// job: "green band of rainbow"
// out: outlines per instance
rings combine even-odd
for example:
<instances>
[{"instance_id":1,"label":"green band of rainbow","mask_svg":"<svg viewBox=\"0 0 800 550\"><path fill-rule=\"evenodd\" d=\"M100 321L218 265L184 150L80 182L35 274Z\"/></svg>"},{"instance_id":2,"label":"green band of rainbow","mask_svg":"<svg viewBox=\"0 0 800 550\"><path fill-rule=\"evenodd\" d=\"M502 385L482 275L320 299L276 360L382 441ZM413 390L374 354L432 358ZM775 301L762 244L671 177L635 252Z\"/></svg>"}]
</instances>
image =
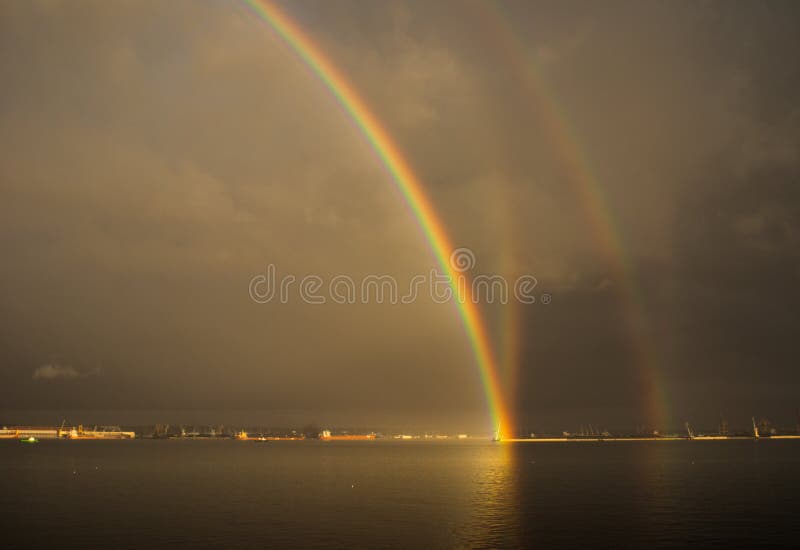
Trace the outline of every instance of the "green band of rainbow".
<instances>
[{"instance_id":1,"label":"green band of rainbow","mask_svg":"<svg viewBox=\"0 0 800 550\"><path fill-rule=\"evenodd\" d=\"M459 314L469 339L480 373L485 392L493 429L508 428L510 419L501 395L497 369L486 330L479 311L468 292L455 288L461 274L454 270L449 261L449 256L453 248L440 220L427 197L421 184L403 155L382 125L346 78L301 28L269 0L244 0L248 6L283 39L328 89L352 119L377 155L413 212L441 269L450 277L453 293Z\"/></svg>"}]
</instances>

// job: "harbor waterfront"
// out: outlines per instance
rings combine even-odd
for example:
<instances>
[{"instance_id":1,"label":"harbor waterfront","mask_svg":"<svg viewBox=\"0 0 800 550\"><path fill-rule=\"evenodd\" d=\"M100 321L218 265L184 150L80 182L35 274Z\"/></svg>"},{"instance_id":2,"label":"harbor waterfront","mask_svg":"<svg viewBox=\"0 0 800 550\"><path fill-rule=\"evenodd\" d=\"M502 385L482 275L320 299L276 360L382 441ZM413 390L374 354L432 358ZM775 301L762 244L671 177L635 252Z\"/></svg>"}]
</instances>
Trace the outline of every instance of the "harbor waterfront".
<instances>
[{"instance_id":1,"label":"harbor waterfront","mask_svg":"<svg viewBox=\"0 0 800 550\"><path fill-rule=\"evenodd\" d=\"M86 430L83 426L65 428L63 424L59 427L16 426L0 428L0 440L16 439L25 440L51 439L90 440L134 439L136 436L135 432L122 430L117 426L94 427Z\"/></svg>"},{"instance_id":2,"label":"harbor waterfront","mask_svg":"<svg viewBox=\"0 0 800 550\"><path fill-rule=\"evenodd\" d=\"M132 429L125 430L117 426L95 426L89 429L80 424L76 427L54 426L1 426L0 431L0 440L17 440L29 442L45 440L131 440L136 438L201 440L216 439L233 439L239 441L302 441L308 439L317 439L323 441L371 441L389 439L402 441L417 440L476 440L487 439L496 443L564 443L674 441L725 441L748 440L800 440L800 426L797 434L761 430L753 417L751 433L727 434L727 426L717 434L697 434L686 422L686 434L663 434L659 433L627 435L592 430L587 432L582 429L578 434L563 432L561 436L531 434L527 437L503 437L499 429L490 437L482 435L430 433L420 434L365 432L345 430L334 432L328 429L317 430L313 428L276 430L233 430L220 426L187 429L182 426L171 431L169 425L158 424L138 433ZM762 425L769 426L768 421L762 421Z\"/></svg>"}]
</instances>

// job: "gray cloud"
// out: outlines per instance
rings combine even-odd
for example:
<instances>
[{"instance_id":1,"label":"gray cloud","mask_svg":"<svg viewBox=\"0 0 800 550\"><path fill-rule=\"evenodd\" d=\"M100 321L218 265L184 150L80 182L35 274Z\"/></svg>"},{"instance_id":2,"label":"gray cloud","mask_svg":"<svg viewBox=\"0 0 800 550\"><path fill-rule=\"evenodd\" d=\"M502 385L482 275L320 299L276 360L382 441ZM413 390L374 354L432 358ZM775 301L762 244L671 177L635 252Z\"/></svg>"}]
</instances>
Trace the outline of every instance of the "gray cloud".
<instances>
[{"instance_id":1,"label":"gray cloud","mask_svg":"<svg viewBox=\"0 0 800 550\"><path fill-rule=\"evenodd\" d=\"M57 363L43 365L35 369L32 376L33 380L45 380L68 379L73 379L89 375L86 373L81 373L71 366L64 366Z\"/></svg>"},{"instance_id":2,"label":"gray cloud","mask_svg":"<svg viewBox=\"0 0 800 550\"><path fill-rule=\"evenodd\" d=\"M413 216L353 124L322 85L268 29L238 3L3 2L0 8L0 204L0 399L7 407L170 408L300 410L313 421L320 410L360 418L402 419L413 413L435 427L438 418L480 417L485 413L479 378L453 307L422 303L407 307L257 306L248 300L247 282L271 262L284 274L389 273L402 280L431 269L433 261ZM792 366L800 226L797 207L800 77L792 53L799 50L795 3L686 5L632 2L586 4L513 1L496 5L520 49L506 50L477 2L327 2L306 0L285 5L368 101L415 167L456 245L474 249L481 273L533 273L554 297L553 305L522 308L511 326L507 309L485 309L500 357L511 331L520 335L518 403L532 430L578 421L633 426L643 416L637 365L616 278L580 196L586 189L565 151L584 161L592 193L603 197L635 278L637 300L655 342L651 351L677 416L692 414L715 421L720 409L760 409L766 414L790 416L799 381ZM71 364L104 364L103 377L82 377L81 388L68 395L32 383L29 369L43 357L58 357ZM550 102L541 105L518 75L532 68L549 91ZM542 111L556 112L569 140L556 141Z\"/></svg>"}]
</instances>

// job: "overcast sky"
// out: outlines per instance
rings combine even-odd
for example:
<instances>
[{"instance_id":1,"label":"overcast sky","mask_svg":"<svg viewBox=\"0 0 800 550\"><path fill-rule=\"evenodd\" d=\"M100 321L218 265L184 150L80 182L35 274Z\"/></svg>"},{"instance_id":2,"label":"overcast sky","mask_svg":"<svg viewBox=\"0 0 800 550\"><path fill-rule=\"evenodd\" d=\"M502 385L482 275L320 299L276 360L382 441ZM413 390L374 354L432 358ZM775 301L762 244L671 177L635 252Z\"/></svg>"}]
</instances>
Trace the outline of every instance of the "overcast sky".
<instances>
[{"instance_id":1,"label":"overcast sky","mask_svg":"<svg viewBox=\"0 0 800 550\"><path fill-rule=\"evenodd\" d=\"M236 411L258 411L259 422L350 424L391 428L484 429L488 418L478 371L454 306L421 299L410 305L254 304L247 291L250 280L274 263L279 275L389 274L404 282L436 265L413 215L357 128L314 74L242 2L34 2L0 2L0 416L25 419L25 411L60 410L117 411L130 422L198 410L236 422ZM800 252L800 16L795 2L391 2L302 0L283 6L351 81L413 164L454 243L475 251L476 273L532 274L552 303L483 308L504 370L517 372L513 391L523 430L576 429L581 422L625 430L649 422L643 389L646 365L635 351L641 333L664 400L667 428L687 420L713 428L721 413L743 426L752 414L792 427L800 401L798 359ZM627 279L618 275L579 196L583 184L604 197L626 259ZM643 325L632 332L627 297L633 296ZM577 175L569 158L582 158L592 181ZM570 138L566 148L553 132L553 119ZM512 335L519 339L518 354L507 354Z\"/></svg>"}]
</instances>

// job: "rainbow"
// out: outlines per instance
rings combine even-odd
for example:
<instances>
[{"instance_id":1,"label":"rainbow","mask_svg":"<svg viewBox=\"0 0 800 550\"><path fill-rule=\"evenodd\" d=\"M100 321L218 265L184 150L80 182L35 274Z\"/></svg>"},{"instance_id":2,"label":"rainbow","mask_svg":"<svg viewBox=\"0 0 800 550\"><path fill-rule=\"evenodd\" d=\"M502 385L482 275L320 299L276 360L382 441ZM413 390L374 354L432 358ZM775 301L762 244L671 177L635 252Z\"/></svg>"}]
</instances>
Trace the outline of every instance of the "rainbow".
<instances>
[{"instance_id":1,"label":"rainbow","mask_svg":"<svg viewBox=\"0 0 800 550\"><path fill-rule=\"evenodd\" d=\"M500 3L478 2L467 4L477 11L475 18L487 31L482 36L495 39L493 45L510 64L515 79L533 102L538 114L550 137L560 161L570 173L569 178L595 240L595 244L608 262L614 277L624 309L626 327L631 343L633 357L640 369L642 396L649 422L654 427L664 427L669 417L663 382L658 378L658 365L653 352L652 339L642 305L643 300L635 280L633 265L626 252L621 232L615 223L601 185L592 168L555 94L542 77L533 56L526 55L528 48L514 28L510 17L502 13ZM509 342L515 342L508 335Z\"/></svg>"},{"instance_id":2,"label":"rainbow","mask_svg":"<svg viewBox=\"0 0 800 550\"><path fill-rule=\"evenodd\" d=\"M501 392L497 366L491 350L489 337L478 309L472 300L468 289L457 289L457 282L462 274L451 265L450 255L454 248L420 181L391 137L352 85L334 64L303 30L274 4L267 0L244 0L258 18L267 23L321 81L347 113L376 154L411 209L440 267L450 278L454 297L461 297L454 300L467 335L480 372L493 429L501 427L507 431L512 421Z\"/></svg>"}]
</instances>

